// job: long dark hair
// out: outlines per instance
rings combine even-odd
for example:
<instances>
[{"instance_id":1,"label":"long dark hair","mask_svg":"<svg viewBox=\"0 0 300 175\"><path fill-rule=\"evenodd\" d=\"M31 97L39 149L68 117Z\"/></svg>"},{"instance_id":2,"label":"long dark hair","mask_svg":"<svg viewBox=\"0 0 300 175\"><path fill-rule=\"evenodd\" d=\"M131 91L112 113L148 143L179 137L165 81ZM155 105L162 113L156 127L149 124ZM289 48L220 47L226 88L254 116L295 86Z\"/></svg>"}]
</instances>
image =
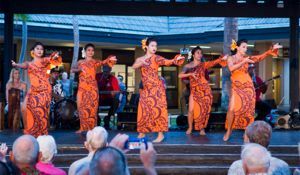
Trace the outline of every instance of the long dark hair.
<instances>
[{"instance_id":1,"label":"long dark hair","mask_svg":"<svg viewBox=\"0 0 300 175\"><path fill-rule=\"evenodd\" d=\"M154 38L152 37L150 37L146 39L145 46L150 46L148 45L152 42L156 42L157 44L157 40ZM144 51L146 52L147 50L147 48L142 45Z\"/></svg>"},{"instance_id":2,"label":"long dark hair","mask_svg":"<svg viewBox=\"0 0 300 175\"><path fill-rule=\"evenodd\" d=\"M92 47L95 51L95 45L91 43L86 44L84 47L85 52L86 51L88 47Z\"/></svg>"},{"instance_id":3,"label":"long dark hair","mask_svg":"<svg viewBox=\"0 0 300 175\"><path fill-rule=\"evenodd\" d=\"M196 46L196 47L192 49L191 53L192 55L190 60L188 61L191 62L194 60L194 56L192 56L196 53L195 52L199 50L203 53L203 51L201 47L200 46Z\"/></svg>"},{"instance_id":4,"label":"long dark hair","mask_svg":"<svg viewBox=\"0 0 300 175\"><path fill-rule=\"evenodd\" d=\"M46 56L45 55L45 48L44 44L40 43L42 42L37 42L31 47L30 51L32 51L38 46L42 46L44 51L42 57Z\"/></svg>"},{"instance_id":5,"label":"long dark hair","mask_svg":"<svg viewBox=\"0 0 300 175\"><path fill-rule=\"evenodd\" d=\"M243 43L248 43L248 40L244 39L241 39L237 41L237 47L238 47ZM231 54L234 55L237 53L237 48L233 50L231 50Z\"/></svg>"}]
</instances>

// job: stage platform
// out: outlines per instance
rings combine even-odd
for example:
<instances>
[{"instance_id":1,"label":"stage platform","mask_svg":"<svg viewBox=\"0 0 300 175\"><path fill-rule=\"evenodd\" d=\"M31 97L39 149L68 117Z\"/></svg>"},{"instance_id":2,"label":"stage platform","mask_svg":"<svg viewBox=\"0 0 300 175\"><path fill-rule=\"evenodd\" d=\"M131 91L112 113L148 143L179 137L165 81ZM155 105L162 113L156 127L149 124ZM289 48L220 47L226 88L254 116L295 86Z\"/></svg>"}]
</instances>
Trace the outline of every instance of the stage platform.
<instances>
[{"instance_id":1,"label":"stage platform","mask_svg":"<svg viewBox=\"0 0 300 175\"><path fill-rule=\"evenodd\" d=\"M222 138L225 131L219 132L208 132L206 136L200 136L199 133L195 132L191 135L186 135L184 131L170 131L165 134L165 140L161 143L154 144L157 154L156 168L159 174L172 175L198 174L213 175L226 175L229 167L233 161L240 159L241 146L243 143L243 131L235 131L228 142L224 142ZM88 151L84 148L83 144L85 140L85 134L75 134L75 131L65 130L59 130L55 131L50 131L50 135L54 136L58 146L58 153L53 163L67 172L71 163L87 155ZM300 130L274 130L273 133L269 149L272 155L286 161L290 166L291 172L299 166L298 142L300 142ZM140 160L138 150L126 152L128 164L131 174L145 174ZM7 130L0 132L0 142L6 142L10 147L15 139L23 133L21 132L14 132ZM138 133L134 132L112 130L114 131L109 131L109 141L118 133L125 133L132 137L136 137ZM157 136L154 134L149 134L148 137L151 141Z\"/></svg>"},{"instance_id":2,"label":"stage platform","mask_svg":"<svg viewBox=\"0 0 300 175\"><path fill-rule=\"evenodd\" d=\"M243 131L238 130L233 132L231 138L227 143L222 140L225 131L209 132L208 131L206 136L200 136L198 132L194 132L190 135L186 135L184 131L175 131L170 131L165 134L165 139L161 144L208 144L243 145ZM273 132L270 145L298 145L298 142L300 142L300 130L273 130ZM85 133L81 134L76 134L75 131L69 130L57 130L53 131L49 131L49 134L53 136L58 144L82 144L85 140ZM18 132L14 132L10 130L0 131L0 142L5 142L8 144L12 144L15 139L22 134L21 130ZM109 140L119 133L125 133L132 137L136 137L138 133L131 131L113 130L109 130ZM150 141L156 138L156 134L152 133L147 135Z\"/></svg>"}]
</instances>

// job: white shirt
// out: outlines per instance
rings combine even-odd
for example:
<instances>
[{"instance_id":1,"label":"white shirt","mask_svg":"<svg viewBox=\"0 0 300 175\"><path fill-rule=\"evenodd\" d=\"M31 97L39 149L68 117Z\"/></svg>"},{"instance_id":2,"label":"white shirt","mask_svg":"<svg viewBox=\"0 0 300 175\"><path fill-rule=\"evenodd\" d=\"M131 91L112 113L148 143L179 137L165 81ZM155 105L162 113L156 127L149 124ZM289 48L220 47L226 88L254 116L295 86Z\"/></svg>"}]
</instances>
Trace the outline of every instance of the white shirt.
<instances>
[{"instance_id":1,"label":"white shirt","mask_svg":"<svg viewBox=\"0 0 300 175\"><path fill-rule=\"evenodd\" d=\"M85 157L76 161L72 163L69 169L68 174L69 175L76 175L76 173L79 169L80 168L86 165L88 165L91 161L95 152L90 152L87 157Z\"/></svg>"},{"instance_id":2,"label":"white shirt","mask_svg":"<svg viewBox=\"0 0 300 175\"><path fill-rule=\"evenodd\" d=\"M268 170L268 175L290 175L290 172L289 165L285 162L284 161L274 157L271 157L270 166ZM228 173L228 175L245 175L245 173L243 169L242 160L238 160L234 162L233 162L230 167Z\"/></svg>"}]
</instances>

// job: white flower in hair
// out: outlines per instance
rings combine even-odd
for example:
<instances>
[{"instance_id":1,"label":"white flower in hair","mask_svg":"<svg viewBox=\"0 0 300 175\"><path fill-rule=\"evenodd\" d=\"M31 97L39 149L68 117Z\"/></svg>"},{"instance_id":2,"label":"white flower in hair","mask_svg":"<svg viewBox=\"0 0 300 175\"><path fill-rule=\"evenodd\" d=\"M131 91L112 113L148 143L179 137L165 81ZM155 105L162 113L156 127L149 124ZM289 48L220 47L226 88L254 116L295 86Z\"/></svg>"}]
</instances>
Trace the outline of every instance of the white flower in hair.
<instances>
[{"instance_id":1,"label":"white flower in hair","mask_svg":"<svg viewBox=\"0 0 300 175\"><path fill-rule=\"evenodd\" d=\"M192 52L190 50L188 53L188 59L189 61L192 57Z\"/></svg>"},{"instance_id":2,"label":"white flower in hair","mask_svg":"<svg viewBox=\"0 0 300 175\"><path fill-rule=\"evenodd\" d=\"M82 54L82 58L85 58L86 57L86 53L84 47L81 52Z\"/></svg>"}]
</instances>

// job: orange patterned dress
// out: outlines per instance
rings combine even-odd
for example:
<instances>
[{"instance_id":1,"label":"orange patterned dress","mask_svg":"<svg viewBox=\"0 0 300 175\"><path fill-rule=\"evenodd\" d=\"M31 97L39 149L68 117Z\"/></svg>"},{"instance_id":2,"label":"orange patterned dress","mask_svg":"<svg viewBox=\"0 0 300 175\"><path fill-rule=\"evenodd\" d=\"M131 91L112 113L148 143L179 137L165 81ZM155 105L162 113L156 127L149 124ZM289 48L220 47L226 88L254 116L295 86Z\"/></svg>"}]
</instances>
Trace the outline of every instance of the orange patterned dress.
<instances>
[{"instance_id":1,"label":"orange patterned dress","mask_svg":"<svg viewBox=\"0 0 300 175\"><path fill-rule=\"evenodd\" d=\"M255 102L256 96L254 87L253 82L248 72L248 64L244 64L243 66L238 69L231 72L231 95L229 105L229 109L233 109L233 116L234 114L233 120L232 129L244 129L250 124L254 121L255 109ZM254 56L250 56L250 59L254 61L254 62L258 62L264 59L268 56L273 56L278 54L278 49L274 50L269 50L266 52L260 55ZM228 122L226 118L226 122L225 127L228 128ZM235 58L235 56L232 57Z\"/></svg>"},{"instance_id":2,"label":"orange patterned dress","mask_svg":"<svg viewBox=\"0 0 300 175\"><path fill-rule=\"evenodd\" d=\"M178 65L183 64L184 60L176 61L178 54L174 59L170 60L164 58L158 55L154 55L146 60L149 64L149 65L141 67L141 72L142 78L143 88L140 92L140 98L138 108L137 126L137 130L139 133L158 132L164 132L168 131L168 116L167 107L166 94L163 83L160 79L158 75L158 70L159 66L169 66L173 64Z\"/></svg>"},{"instance_id":3,"label":"orange patterned dress","mask_svg":"<svg viewBox=\"0 0 300 175\"><path fill-rule=\"evenodd\" d=\"M42 135L48 135L48 123L50 103L51 101L52 88L49 82L49 75L46 73L49 68L50 64L57 66L61 63L61 58L54 60L49 57L45 57L41 62L28 62L27 64L29 80L30 80L30 88L26 96L26 100L25 102L26 106L26 110L25 115L26 125L24 129L24 134L29 134L35 137Z\"/></svg>"},{"instance_id":4,"label":"orange patterned dress","mask_svg":"<svg viewBox=\"0 0 300 175\"><path fill-rule=\"evenodd\" d=\"M226 63L226 61L222 61L221 58L220 58L213 61L203 62L201 63L197 66L186 71L190 73L193 72L196 74L196 78L192 77L189 77L190 81L190 85L191 95L193 95L194 105L194 110L193 114L194 122L194 129L197 130L201 130L205 128L206 128L210 114L213 98L211 89L205 77L205 70L210 68L216 65L217 64L222 64L223 67Z\"/></svg>"},{"instance_id":5,"label":"orange patterned dress","mask_svg":"<svg viewBox=\"0 0 300 175\"><path fill-rule=\"evenodd\" d=\"M79 112L80 124L80 131L87 131L93 129L97 124L98 98L99 100L98 88L96 78L96 71L99 66L103 65L103 61L97 60L91 59L93 60L87 60L79 61L78 63L78 67L83 71L79 73L79 84L77 96L77 108Z\"/></svg>"}]
</instances>

